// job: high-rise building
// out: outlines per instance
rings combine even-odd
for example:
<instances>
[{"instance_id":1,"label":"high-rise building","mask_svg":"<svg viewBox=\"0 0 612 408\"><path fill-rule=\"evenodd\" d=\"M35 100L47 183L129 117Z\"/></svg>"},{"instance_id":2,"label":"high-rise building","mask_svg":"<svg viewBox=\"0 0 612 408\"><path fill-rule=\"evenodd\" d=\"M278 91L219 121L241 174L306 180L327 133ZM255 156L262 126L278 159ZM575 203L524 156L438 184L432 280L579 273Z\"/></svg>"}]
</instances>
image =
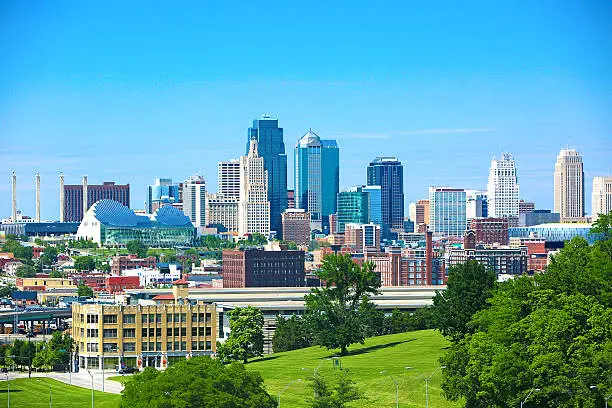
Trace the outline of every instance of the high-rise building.
<instances>
[{"instance_id":1,"label":"high-rise building","mask_svg":"<svg viewBox=\"0 0 612 408\"><path fill-rule=\"evenodd\" d=\"M465 233L467 220L466 213L466 192L462 189L456 189L448 187L439 187L431 186L429 190L430 226L430 230L439 235L461 237Z\"/></svg>"},{"instance_id":2,"label":"high-rise building","mask_svg":"<svg viewBox=\"0 0 612 408\"><path fill-rule=\"evenodd\" d=\"M476 218L480 218L487 217L487 191L471 190L466 190L466 215L468 222L472 219Z\"/></svg>"},{"instance_id":3,"label":"high-rise building","mask_svg":"<svg viewBox=\"0 0 612 408\"><path fill-rule=\"evenodd\" d=\"M207 194L206 211L207 227L217 228L218 232L238 232L238 208L239 198L235 197L228 197L220 193L215 194Z\"/></svg>"},{"instance_id":4,"label":"high-rise building","mask_svg":"<svg viewBox=\"0 0 612 408\"><path fill-rule=\"evenodd\" d=\"M381 196L382 218L383 236L387 233L389 229L403 229L404 209L403 174L403 167L400 161L394 157L376 157L369 165L367 169L367 185L370 186L374 185L381 186Z\"/></svg>"},{"instance_id":5,"label":"high-rise building","mask_svg":"<svg viewBox=\"0 0 612 408\"><path fill-rule=\"evenodd\" d=\"M358 186L350 189L348 191L340 192L337 197L337 232L343 233L345 229L345 225L348 223L367 224L369 221L369 200L370 194L362 189L364 187Z\"/></svg>"},{"instance_id":6,"label":"high-rise building","mask_svg":"<svg viewBox=\"0 0 612 408\"><path fill-rule=\"evenodd\" d=\"M268 178L267 183L267 191L270 210L269 228L277 233L279 239L282 234L282 225L281 214L287 207L287 158L285 152L285 147L283 137L283 129L278 126L278 119L272 119L269 115L264 115L259 119L253 120L253 126L248 129L248 138L246 146L246 154L248 154L250 149L250 141L254 138L257 142L257 154L264 159L263 161Z\"/></svg>"},{"instance_id":7,"label":"high-rise building","mask_svg":"<svg viewBox=\"0 0 612 408\"><path fill-rule=\"evenodd\" d=\"M562 149L559 154L555 165L554 182L554 212L560 213L561 222L577 220L582 221L585 214L584 209L584 175L582 157L578 151Z\"/></svg>"},{"instance_id":8,"label":"high-rise building","mask_svg":"<svg viewBox=\"0 0 612 408\"><path fill-rule=\"evenodd\" d=\"M535 210L535 202L527 202L521 199L519 202L519 214L530 212Z\"/></svg>"},{"instance_id":9,"label":"high-rise building","mask_svg":"<svg viewBox=\"0 0 612 408\"><path fill-rule=\"evenodd\" d=\"M344 245L354 252L363 253L369 250L375 252L380 251L380 226L376 224L364 224L349 223L345 224Z\"/></svg>"},{"instance_id":10,"label":"high-rise building","mask_svg":"<svg viewBox=\"0 0 612 408\"><path fill-rule=\"evenodd\" d=\"M308 245L310 242L310 214L303 209L288 209L282 214L283 228L283 239L286 241L290 241L300 245Z\"/></svg>"},{"instance_id":11,"label":"high-rise building","mask_svg":"<svg viewBox=\"0 0 612 408\"><path fill-rule=\"evenodd\" d=\"M429 200L424 200L420 199L422 200L418 200L415 206L415 225L423 224L428 225L430 222L430 214L429 207L430 205Z\"/></svg>"},{"instance_id":12,"label":"high-rise building","mask_svg":"<svg viewBox=\"0 0 612 408\"><path fill-rule=\"evenodd\" d=\"M153 185L148 186L148 190L146 206L146 212L152 214L160 207L167 204L171 205L179 202L179 193L180 189L178 184L173 184L171 178L158 178Z\"/></svg>"},{"instance_id":13,"label":"high-rise building","mask_svg":"<svg viewBox=\"0 0 612 408\"><path fill-rule=\"evenodd\" d=\"M339 154L336 140L323 140L315 133L310 130L298 140L295 149L295 186L296 208L306 209L311 215L311 229L321 230L329 225L328 216L336 211L335 198L339 191Z\"/></svg>"},{"instance_id":14,"label":"high-rise building","mask_svg":"<svg viewBox=\"0 0 612 408\"><path fill-rule=\"evenodd\" d=\"M592 200L592 221L597 221L599 214L608 214L612 209L612 176L607 176L605 177L594 177L593 181Z\"/></svg>"},{"instance_id":15,"label":"high-rise building","mask_svg":"<svg viewBox=\"0 0 612 408\"><path fill-rule=\"evenodd\" d=\"M294 209L296 208L295 195L295 190L291 189L292 190L287 190L288 202L288 209Z\"/></svg>"},{"instance_id":16,"label":"high-rise building","mask_svg":"<svg viewBox=\"0 0 612 408\"><path fill-rule=\"evenodd\" d=\"M369 214L370 220L369 222L373 224L382 225L382 195L381 186L375 185L370 186L363 186L362 191L369 193Z\"/></svg>"},{"instance_id":17,"label":"high-rise building","mask_svg":"<svg viewBox=\"0 0 612 408\"><path fill-rule=\"evenodd\" d=\"M239 198L240 192L240 161L236 159L232 159L227 161L218 162L218 192L228 198Z\"/></svg>"},{"instance_id":18,"label":"high-rise building","mask_svg":"<svg viewBox=\"0 0 612 408\"><path fill-rule=\"evenodd\" d=\"M202 227L206 227L206 185L204 177L197 175L191 177L183 183L183 213L187 215L196 228Z\"/></svg>"},{"instance_id":19,"label":"high-rise building","mask_svg":"<svg viewBox=\"0 0 612 408\"><path fill-rule=\"evenodd\" d=\"M130 188L129 184L123 185L117 185L113 182L105 182L101 185L86 184L86 177L83 185L64 185L64 208L59 210L63 212L63 218L65 222L80 222L83 218L85 212L96 202L103 199L107 199L119 202L129 208L130 204ZM87 207L83 212L84 203L83 194L84 188L87 196Z\"/></svg>"},{"instance_id":20,"label":"high-rise building","mask_svg":"<svg viewBox=\"0 0 612 408\"><path fill-rule=\"evenodd\" d=\"M271 204L268 200L269 195L268 190L269 186L268 182L270 179L269 174L265 169L265 158L259 155L258 142L254 136L251 140L251 146L247 155L240 158L240 182L241 188L238 209L238 228L240 235L258 233L267 237L270 233L270 212Z\"/></svg>"},{"instance_id":21,"label":"high-rise building","mask_svg":"<svg viewBox=\"0 0 612 408\"><path fill-rule=\"evenodd\" d=\"M502 152L502 156L499 160L493 157L489 173L487 188L487 197L488 217L497 218L508 218L511 226L518 226L519 204L519 187L515 162L511 154Z\"/></svg>"}]
</instances>

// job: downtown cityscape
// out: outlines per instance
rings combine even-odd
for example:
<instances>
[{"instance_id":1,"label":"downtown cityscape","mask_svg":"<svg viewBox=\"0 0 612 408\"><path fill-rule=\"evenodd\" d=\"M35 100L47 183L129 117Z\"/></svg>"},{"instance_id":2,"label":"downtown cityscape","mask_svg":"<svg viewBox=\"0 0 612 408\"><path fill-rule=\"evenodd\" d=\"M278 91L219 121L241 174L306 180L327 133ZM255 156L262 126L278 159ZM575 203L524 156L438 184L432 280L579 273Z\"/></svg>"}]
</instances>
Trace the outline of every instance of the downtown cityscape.
<instances>
[{"instance_id":1,"label":"downtown cityscape","mask_svg":"<svg viewBox=\"0 0 612 408\"><path fill-rule=\"evenodd\" d=\"M495 6L490 10L452 6L445 12L426 6L396 5L385 11L366 6L315 5L302 16L313 20L308 37L287 20L298 11L286 5L265 8L192 5L185 10L117 5L41 6L37 14L18 5L0 6L6 28L0 30L0 54L11 60L0 72L0 266L0 406L157 407L607 407L612 392L612 139L608 132L612 99L610 55L606 40L611 39L610 6L589 2L552 11L552 5ZM258 30L244 28L262 17Z\"/></svg>"}]
</instances>

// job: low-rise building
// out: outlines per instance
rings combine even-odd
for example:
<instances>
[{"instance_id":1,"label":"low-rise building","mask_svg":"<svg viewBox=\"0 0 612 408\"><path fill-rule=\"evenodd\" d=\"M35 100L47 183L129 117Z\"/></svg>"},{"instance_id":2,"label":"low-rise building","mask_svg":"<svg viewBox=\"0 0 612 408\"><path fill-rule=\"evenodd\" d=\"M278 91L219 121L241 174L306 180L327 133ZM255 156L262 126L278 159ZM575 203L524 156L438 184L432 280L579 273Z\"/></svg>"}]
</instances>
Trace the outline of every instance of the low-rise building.
<instances>
[{"instance_id":1,"label":"low-rise building","mask_svg":"<svg viewBox=\"0 0 612 408\"><path fill-rule=\"evenodd\" d=\"M38 277L34 278L16 278L16 285L19 290L26 290L43 291L51 289L76 289L76 285L74 285L71 279L63 278Z\"/></svg>"},{"instance_id":2,"label":"low-rise building","mask_svg":"<svg viewBox=\"0 0 612 408\"><path fill-rule=\"evenodd\" d=\"M156 259L153 255L145 258L139 258L138 255L131 254L127 256L123 255L111 257L111 270L114 275L120 275L123 270L139 268L156 268Z\"/></svg>"},{"instance_id":3,"label":"low-rise building","mask_svg":"<svg viewBox=\"0 0 612 408\"><path fill-rule=\"evenodd\" d=\"M475 218L470 221L470 229L474 231L476 235L476 242L481 244L488 245L498 244L503 245L508 245L509 239L508 230L509 224L507 218Z\"/></svg>"},{"instance_id":4,"label":"low-rise building","mask_svg":"<svg viewBox=\"0 0 612 408\"><path fill-rule=\"evenodd\" d=\"M181 270L177 264L158 263L156 268L141 268L126 270L122 272L122 276L135 276L139 277L139 285L142 287L147 287L163 285L167 285L181 278Z\"/></svg>"},{"instance_id":5,"label":"low-rise building","mask_svg":"<svg viewBox=\"0 0 612 408\"><path fill-rule=\"evenodd\" d=\"M140 277L136 276L108 276L105 280L105 291L112 294L119 293L123 293L127 289L136 289L140 288Z\"/></svg>"},{"instance_id":6,"label":"low-rise building","mask_svg":"<svg viewBox=\"0 0 612 408\"><path fill-rule=\"evenodd\" d=\"M223 250L223 287L228 288L257 287L300 287L305 285L305 272L304 268L305 256L304 250L290 250L268 251L252 249L245 250Z\"/></svg>"},{"instance_id":7,"label":"low-rise building","mask_svg":"<svg viewBox=\"0 0 612 408\"><path fill-rule=\"evenodd\" d=\"M291 241L299 245L308 245L310 242L311 223L310 214L303 209L288 209L282 213L282 217L283 239L286 241Z\"/></svg>"},{"instance_id":8,"label":"low-rise building","mask_svg":"<svg viewBox=\"0 0 612 408\"><path fill-rule=\"evenodd\" d=\"M344 245L350 248L350 252L356 252L363 253L367 251L373 252L371 251L377 252L380 250L381 238L381 233L380 226L376 224L365 224L347 223L345 225L344 240Z\"/></svg>"}]
</instances>

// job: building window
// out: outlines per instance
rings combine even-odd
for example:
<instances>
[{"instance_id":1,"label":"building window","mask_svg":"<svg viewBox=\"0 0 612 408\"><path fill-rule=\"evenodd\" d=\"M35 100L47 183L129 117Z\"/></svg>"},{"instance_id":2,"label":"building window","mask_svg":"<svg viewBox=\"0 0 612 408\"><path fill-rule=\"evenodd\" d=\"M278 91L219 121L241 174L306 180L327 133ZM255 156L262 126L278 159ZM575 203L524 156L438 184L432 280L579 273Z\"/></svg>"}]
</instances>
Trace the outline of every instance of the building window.
<instances>
[{"instance_id":1,"label":"building window","mask_svg":"<svg viewBox=\"0 0 612 408\"><path fill-rule=\"evenodd\" d=\"M135 315L133 314L125 314L127 315L123 315L123 323L126 324L134 324L135 322Z\"/></svg>"},{"instance_id":2,"label":"building window","mask_svg":"<svg viewBox=\"0 0 612 408\"><path fill-rule=\"evenodd\" d=\"M184 337L186 336L186 327L182 327L181 330L181 336Z\"/></svg>"},{"instance_id":3,"label":"building window","mask_svg":"<svg viewBox=\"0 0 612 408\"><path fill-rule=\"evenodd\" d=\"M148 351L148 344L147 342L143 342L142 345L142 351Z\"/></svg>"},{"instance_id":4,"label":"building window","mask_svg":"<svg viewBox=\"0 0 612 408\"><path fill-rule=\"evenodd\" d=\"M183 341L181 343L181 350L187 350L186 343L187 342Z\"/></svg>"},{"instance_id":5,"label":"building window","mask_svg":"<svg viewBox=\"0 0 612 408\"><path fill-rule=\"evenodd\" d=\"M123 351L126 352L132 352L136 351L136 344L134 343L124 343L123 346Z\"/></svg>"},{"instance_id":6,"label":"building window","mask_svg":"<svg viewBox=\"0 0 612 408\"><path fill-rule=\"evenodd\" d=\"M132 338L136 337L135 332L136 334L136 329L132 328L126 328L128 329L123 329L123 337L128 338Z\"/></svg>"},{"instance_id":7,"label":"building window","mask_svg":"<svg viewBox=\"0 0 612 408\"><path fill-rule=\"evenodd\" d=\"M181 330L177 327L175 327L174 330L174 336L177 337L179 336L179 330Z\"/></svg>"},{"instance_id":8,"label":"building window","mask_svg":"<svg viewBox=\"0 0 612 408\"><path fill-rule=\"evenodd\" d=\"M103 318L103 323L114 324L118 323L117 322L117 315L104 315Z\"/></svg>"},{"instance_id":9,"label":"building window","mask_svg":"<svg viewBox=\"0 0 612 408\"><path fill-rule=\"evenodd\" d=\"M99 322L98 318L99 319L98 315L87 315L87 323L97 323Z\"/></svg>"},{"instance_id":10,"label":"building window","mask_svg":"<svg viewBox=\"0 0 612 408\"><path fill-rule=\"evenodd\" d=\"M172 328L167 328L167 337L171 337L172 335Z\"/></svg>"},{"instance_id":11,"label":"building window","mask_svg":"<svg viewBox=\"0 0 612 408\"><path fill-rule=\"evenodd\" d=\"M206 336L211 336L212 334L212 328L210 327L206 327Z\"/></svg>"},{"instance_id":12,"label":"building window","mask_svg":"<svg viewBox=\"0 0 612 408\"><path fill-rule=\"evenodd\" d=\"M98 352L98 343L87 343L87 352Z\"/></svg>"},{"instance_id":13,"label":"building window","mask_svg":"<svg viewBox=\"0 0 612 408\"><path fill-rule=\"evenodd\" d=\"M171 342L167 342L167 351L171 351L173 350L172 347L173 343Z\"/></svg>"},{"instance_id":14,"label":"building window","mask_svg":"<svg viewBox=\"0 0 612 408\"><path fill-rule=\"evenodd\" d=\"M195 336L199 335L198 334L197 331L197 327L192 327L192 331L191 329L192 334L190 335Z\"/></svg>"},{"instance_id":15,"label":"building window","mask_svg":"<svg viewBox=\"0 0 612 408\"><path fill-rule=\"evenodd\" d=\"M104 343L103 346L103 351L106 352L117 352L117 343Z\"/></svg>"},{"instance_id":16,"label":"building window","mask_svg":"<svg viewBox=\"0 0 612 408\"><path fill-rule=\"evenodd\" d=\"M97 338L99 334L98 333L98 329L87 329L87 337L92 337Z\"/></svg>"},{"instance_id":17,"label":"building window","mask_svg":"<svg viewBox=\"0 0 612 408\"><path fill-rule=\"evenodd\" d=\"M162 329L158 327L159 328L154 329L156 330L156 335L157 337L161 337Z\"/></svg>"},{"instance_id":18,"label":"building window","mask_svg":"<svg viewBox=\"0 0 612 408\"><path fill-rule=\"evenodd\" d=\"M143 328L141 329L142 337L148 337L148 330L147 328Z\"/></svg>"},{"instance_id":19,"label":"building window","mask_svg":"<svg viewBox=\"0 0 612 408\"><path fill-rule=\"evenodd\" d=\"M117 329L104 329L103 332L103 337L106 338L116 338L117 336Z\"/></svg>"},{"instance_id":20,"label":"building window","mask_svg":"<svg viewBox=\"0 0 612 408\"><path fill-rule=\"evenodd\" d=\"M143 323L147 323L148 321L148 315L146 314L142 314L141 318L141 322Z\"/></svg>"},{"instance_id":21,"label":"building window","mask_svg":"<svg viewBox=\"0 0 612 408\"><path fill-rule=\"evenodd\" d=\"M154 337L156 328L149 328L149 337Z\"/></svg>"}]
</instances>

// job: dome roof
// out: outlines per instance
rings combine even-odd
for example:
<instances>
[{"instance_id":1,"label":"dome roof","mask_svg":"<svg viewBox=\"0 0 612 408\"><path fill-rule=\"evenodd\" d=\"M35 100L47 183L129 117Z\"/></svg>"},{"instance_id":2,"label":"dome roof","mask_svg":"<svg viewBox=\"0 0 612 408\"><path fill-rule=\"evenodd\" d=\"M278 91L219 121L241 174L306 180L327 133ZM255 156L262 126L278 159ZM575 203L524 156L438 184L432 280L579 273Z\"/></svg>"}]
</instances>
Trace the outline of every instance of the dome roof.
<instances>
[{"instance_id":1,"label":"dome roof","mask_svg":"<svg viewBox=\"0 0 612 408\"><path fill-rule=\"evenodd\" d=\"M151 226L151 222L149 218L144 216L138 216L126 206L116 201L107 199L103 199L93 204L89 211L93 212L97 220L101 223L108 226L141 227L146 227Z\"/></svg>"},{"instance_id":2,"label":"dome roof","mask_svg":"<svg viewBox=\"0 0 612 408\"><path fill-rule=\"evenodd\" d=\"M161 207L155 212L154 217L158 224L162 226L192 226L190 219L182 212L176 208L170 205L166 205Z\"/></svg>"}]
</instances>

